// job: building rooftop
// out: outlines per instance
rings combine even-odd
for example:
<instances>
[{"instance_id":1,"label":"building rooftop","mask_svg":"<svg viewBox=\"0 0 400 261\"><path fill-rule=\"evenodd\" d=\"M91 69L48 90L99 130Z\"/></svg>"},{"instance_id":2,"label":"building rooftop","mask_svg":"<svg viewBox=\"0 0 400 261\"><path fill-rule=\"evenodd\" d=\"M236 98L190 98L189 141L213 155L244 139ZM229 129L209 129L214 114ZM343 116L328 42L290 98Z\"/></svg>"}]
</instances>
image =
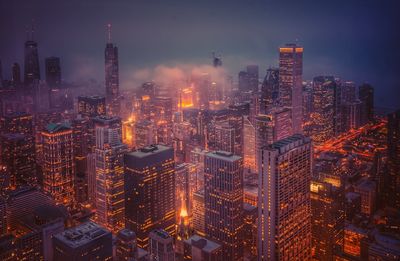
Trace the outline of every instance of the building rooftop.
<instances>
[{"instance_id":1,"label":"building rooftop","mask_svg":"<svg viewBox=\"0 0 400 261\"><path fill-rule=\"evenodd\" d=\"M62 131L71 130L71 128L69 124L63 123L51 123L46 126L45 130L50 133L60 132Z\"/></svg>"},{"instance_id":2,"label":"building rooftop","mask_svg":"<svg viewBox=\"0 0 400 261\"><path fill-rule=\"evenodd\" d=\"M230 152L222 151L213 151L215 152L210 152L205 155L208 157L213 157L211 158L221 159L221 160L233 162L241 159L241 157Z\"/></svg>"},{"instance_id":3,"label":"building rooftop","mask_svg":"<svg viewBox=\"0 0 400 261\"><path fill-rule=\"evenodd\" d=\"M67 230L61 233L55 235L54 238L62 242L72 248L77 248L83 245L85 245L92 241L104 236L104 235L109 234L111 235L111 232L110 232L104 228L93 222L88 222Z\"/></svg>"},{"instance_id":4,"label":"building rooftop","mask_svg":"<svg viewBox=\"0 0 400 261\"><path fill-rule=\"evenodd\" d=\"M172 238L169 234L169 233L164 230L160 229L156 229L152 231L151 230L151 234L153 234L159 237L160 238L164 239L168 239Z\"/></svg>"},{"instance_id":5,"label":"building rooftop","mask_svg":"<svg viewBox=\"0 0 400 261\"><path fill-rule=\"evenodd\" d=\"M130 156L132 156L138 158L145 158L152 155L169 150L171 150L171 147L166 146L158 144L154 144L152 145L151 145L141 148L130 153L127 154Z\"/></svg>"},{"instance_id":6,"label":"building rooftop","mask_svg":"<svg viewBox=\"0 0 400 261\"><path fill-rule=\"evenodd\" d=\"M193 235L193 236L186 240L185 241L186 244L192 245L192 246L200 249L205 252L210 253L214 252L216 250L221 248L222 246L219 244L213 241L207 239L203 237L197 235Z\"/></svg>"}]
</instances>

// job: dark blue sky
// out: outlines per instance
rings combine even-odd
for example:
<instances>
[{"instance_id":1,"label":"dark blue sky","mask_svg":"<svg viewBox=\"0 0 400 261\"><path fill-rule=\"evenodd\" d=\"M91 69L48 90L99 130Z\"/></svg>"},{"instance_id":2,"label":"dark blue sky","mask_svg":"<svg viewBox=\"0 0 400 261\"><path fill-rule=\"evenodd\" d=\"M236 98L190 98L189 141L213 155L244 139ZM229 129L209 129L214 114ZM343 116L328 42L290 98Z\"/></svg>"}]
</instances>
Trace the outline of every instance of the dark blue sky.
<instances>
[{"instance_id":1,"label":"dark blue sky","mask_svg":"<svg viewBox=\"0 0 400 261\"><path fill-rule=\"evenodd\" d=\"M369 82L376 88L376 103L381 106L400 107L400 5L395 1L376 0L302 1L267 1L245 0L238 1L176 0L159 1L119 0L67 0L63 1L55 0L0 0L0 56L5 74L9 76L11 64L16 61L23 63L23 44L26 38L25 27L34 18L36 28L35 39L39 44L39 56L43 67L45 56L60 56L62 60L63 79L69 81L87 78L93 78L103 82L103 67L105 36L105 24L112 23L113 29L113 40L119 48L120 62L120 73L122 88L128 87L130 76L134 71L145 68L152 68L160 64L171 66L182 64L205 64L211 62L211 51L221 53L225 68L236 78L237 72L248 63L259 64L263 73L268 66L277 66L277 49L279 45L297 40L304 46L304 79L311 79L315 75L325 74L334 75L346 80L353 80L358 83Z\"/></svg>"}]
</instances>

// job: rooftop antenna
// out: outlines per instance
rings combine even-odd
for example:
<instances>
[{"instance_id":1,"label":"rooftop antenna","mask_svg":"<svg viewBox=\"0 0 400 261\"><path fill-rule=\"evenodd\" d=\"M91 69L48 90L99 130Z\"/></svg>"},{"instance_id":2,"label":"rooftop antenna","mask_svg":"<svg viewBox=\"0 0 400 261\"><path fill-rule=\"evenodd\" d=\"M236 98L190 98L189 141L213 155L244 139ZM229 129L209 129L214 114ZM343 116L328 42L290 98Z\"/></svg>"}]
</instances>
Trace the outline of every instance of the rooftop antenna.
<instances>
[{"instance_id":1,"label":"rooftop antenna","mask_svg":"<svg viewBox=\"0 0 400 261\"><path fill-rule=\"evenodd\" d=\"M107 25L107 33L108 35L107 38L108 36L107 41L109 43L111 43L111 25L109 22Z\"/></svg>"}]
</instances>

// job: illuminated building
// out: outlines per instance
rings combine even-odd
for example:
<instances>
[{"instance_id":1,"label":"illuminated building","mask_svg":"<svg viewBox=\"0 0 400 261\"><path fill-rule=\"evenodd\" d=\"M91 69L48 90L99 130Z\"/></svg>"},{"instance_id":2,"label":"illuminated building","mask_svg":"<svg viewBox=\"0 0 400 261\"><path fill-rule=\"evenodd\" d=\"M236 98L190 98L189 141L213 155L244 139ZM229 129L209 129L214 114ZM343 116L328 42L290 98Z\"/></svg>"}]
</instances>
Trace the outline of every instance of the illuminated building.
<instances>
[{"instance_id":1,"label":"illuminated building","mask_svg":"<svg viewBox=\"0 0 400 261\"><path fill-rule=\"evenodd\" d=\"M243 154L245 173L255 173L256 171L255 149L255 128L247 118L248 117L244 117L243 132L243 140L244 138L243 147Z\"/></svg>"},{"instance_id":2,"label":"illuminated building","mask_svg":"<svg viewBox=\"0 0 400 261\"><path fill-rule=\"evenodd\" d=\"M137 247L136 236L136 234L132 231L128 229L123 229L117 233L116 240L116 261L144 261L148 260L148 252L144 250Z\"/></svg>"},{"instance_id":3,"label":"illuminated building","mask_svg":"<svg viewBox=\"0 0 400 261\"><path fill-rule=\"evenodd\" d=\"M388 158L387 163L388 169L386 177L385 187L386 193L385 197L387 205L399 209L400 207L400 179L399 175L400 171L400 116L400 110L399 110L388 115L388 119L387 128L388 131L387 136L387 152Z\"/></svg>"},{"instance_id":4,"label":"illuminated building","mask_svg":"<svg viewBox=\"0 0 400 261\"><path fill-rule=\"evenodd\" d=\"M111 26L112 25L108 24L108 39L105 50L105 75L106 97L107 106L110 110L110 115L118 116L120 110L119 97L119 86L118 49L111 41Z\"/></svg>"},{"instance_id":5,"label":"illuminated building","mask_svg":"<svg viewBox=\"0 0 400 261\"><path fill-rule=\"evenodd\" d=\"M4 134L0 136L0 162L2 166L5 166L8 174L8 178L9 188L15 189L16 188L27 184L32 185L37 184L36 168L35 155L35 144L34 137L29 135L8 133L10 134Z\"/></svg>"},{"instance_id":6,"label":"illuminated building","mask_svg":"<svg viewBox=\"0 0 400 261\"><path fill-rule=\"evenodd\" d=\"M374 121L374 89L371 85L367 84L363 84L359 87L359 91L358 96L362 104L361 107L361 125L364 125L370 122Z\"/></svg>"},{"instance_id":7,"label":"illuminated building","mask_svg":"<svg viewBox=\"0 0 400 261\"><path fill-rule=\"evenodd\" d=\"M253 256L257 256L257 223L258 211L256 206L248 204L249 203L245 203L243 204L244 214L244 220L243 237L244 251L248 253Z\"/></svg>"},{"instance_id":8,"label":"illuminated building","mask_svg":"<svg viewBox=\"0 0 400 261\"><path fill-rule=\"evenodd\" d=\"M265 114L271 107L277 103L279 95L279 69L277 68L268 68L267 72L261 87L261 100L260 113Z\"/></svg>"},{"instance_id":9,"label":"illuminated building","mask_svg":"<svg viewBox=\"0 0 400 261\"><path fill-rule=\"evenodd\" d=\"M253 185L247 185L247 183L244 187L244 202L253 206L257 207L258 201L258 187Z\"/></svg>"},{"instance_id":10,"label":"illuminated building","mask_svg":"<svg viewBox=\"0 0 400 261\"><path fill-rule=\"evenodd\" d=\"M38 46L37 42L36 42L31 39L25 42L24 59L24 82L25 86L29 86L36 80L40 80L40 68L38 54ZM33 35L33 30L32 33Z\"/></svg>"},{"instance_id":11,"label":"illuminated building","mask_svg":"<svg viewBox=\"0 0 400 261\"><path fill-rule=\"evenodd\" d=\"M151 231L149 235L149 246L148 250L149 254L149 261L175 261L174 245L173 242L174 241L173 237L168 234L169 233L164 230L160 229L156 229L152 231Z\"/></svg>"},{"instance_id":12,"label":"illuminated building","mask_svg":"<svg viewBox=\"0 0 400 261\"><path fill-rule=\"evenodd\" d=\"M342 106L342 126L343 132L346 132L352 129L356 129L360 127L361 125L361 107L362 103L358 100L356 100L352 102L343 103Z\"/></svg>"},{"instance_id":13,"label":"illuminated building","mask_svg":"<svg viewBox=\"0 0 400 261\"><path fill-rule=\"evenodd\" d=\"M87 173L88 193L88 201L95 209L96 203L96 196L97 192L96 183L96 154L94 153L89 153L87 156Z\"/></svg>"},{"instance_id":14,"label":"illuminated building","mask_svg":"<svg viewBox=\"0 0 400 261\"><path fill-rule=\"evenodd\" d=\"M89 117L89 118L93 117L102 116L106 115L106 104L105 97L99 96L79 96L78 99L78 114L80 114L84 117Z\"/></svg>"},{"instance_id":15,"label":"illuminated building","mask_svg":"<svg viewBox=\"0 0 400 261\"><path fill-rule=\"evenodd\" d=\"M376 205L376 188L377 190L376 183L373 181L364 179L359 182L354 188L354 192L360 194L361 198L361 212L369 216L373 215L375 211Z\"/></svg>"},{"instance_id":16,"label":"illuminated building","mask_svg":"<svg viewBox=\"0 0 400 261\"><path fill-rule=\"evenodd\" d=\"M356 94L356 86L354 82L350 81L345 81L341 83L341 87L342 91L341 90L342 96L342 101L345 102L350 102L350 103L355 101L357 97Z\"/></svg>"},{"instance_id":17,"label":"illuminated building","mask_svg":"<svg viewBox=\"0 0 400 261\"><path fill-rule=\"evenodd\" d=\"M215 132L215 141L214 146L211 147L211 150L219 150L234 153L235 141L235 130L234 128L230 126L228 122L223 122L221 123L217 123L214 130Z\"/></svg>"},{"instance_id":18,"label":"illuminated building","mask_svg":"<svg viewBox=\"0 0 400 261\"><path fill-rule=\"evenodd\" d=\"M96 159L96 222L111 231L116 232L124 228L125 203L124 186L124 164L123 159L124 155L127 151L127 146L121 142L121 136L122 132L121 127L121 120L116 117L111 117L103 116L94 119L96 136L96 147L95 151Z\"/></svg>"},{"instance_id":19,"label":"illuminated building","mask_svg":"<svg viewBox=\"0 0 400 261\"><path fill-rule=\"evenodd\" d=\"M223 247L223 257L228 260L243 260L243 246L241 241L243 225L243 161L241 157L228 152L218 151L216 152L210 152L205 155L205 175L204 197L205 205L205 230L207 238L220 242Z\"/></svg>"},{"instance_id":20,"label":"illuminated building","mask_svg":"<svg viewBox=\"0 0 400 261\"><path fill-rule=\"evenodd\" d=\"M157 135L156 130L154 124L150 121L146 120L142 120L135 123L135 138L136 148L141 148L157 143Z\"/></svg>"},{"instance_id":21,"label":"illuminated building","mask_svg":"<svg viewBox=\"0 0 400 261\"><path fill-rule=\"evenodd\" d=\"M93 222L87 222L75 227L68 229L61 233L57 234L53 237L54 255L54 260L61 261L69 261L73 260L77 261L92 260L98 260L111 261L113 257L112 254L112 233Z\"/></svg>"},{"instance_id":22,"label":"illuminated building","mask_svg":"<svg viewBox=\"0 0 400 261\"><path fill-rule=\"evenodd\" d=\"M132 119L127 120L129 121L124 121L122 124L122 142L127 145L130 149L135 148L136 143L135 142L135 121Z\"/></svg>"},{"instance_id":23,"label":"illuminated building","mask_svg":"<svg viewBox=\"0 0 400 261\"><path fill-rule=\"evenodd\" d=\"M171 236L175 235L175 166L173 149L169 147L161 145L153 145L125 154L124 158L125 168L125 207L126 227L136 232L138 246L145 249L149 244L149 233L154 229L165 229Z\"/></svg>"},{"instance_id":24,"label":"illuminated building","mask_svg":"<svg viewBox=\"0 0 400 261\"><path fill-rule=\"evenodd\" d=\"M191 216L192 211L193 199L193 193L199 189L198 172L195 164L188 163L183 163L176 165L175 172L175 184L176 206L181 208L181 210L183 209ZM180 213L177 210L177 218Z\"/></svg>"},{"instance_id":25,"label":"illuminated building","mask_svg":"<svg viewBox=\"0 0 400 261\"><path fill-rule=\"evenodd\" d=\"M57 88L59 88L61 83L61 75L60 58L58 57L50 57L45 59L45 69L46 82L48 86L52 89Z\"/></svg>"},{"instance_id":26,"label":"illuminated building","mask_svg":"<svg viewBox=\"0 0 400 261\"><path fill-rule=\"evenodd\" d=\"M0 122L1 130L2 133L16 133L30 135L34 135L33 123L33 119L32 115L26 113L14 112L16 113L7 114L2 117Z\"/></svg>"},{"instance_id":27,"label":"illuminated building","mask_svg":"<svg viewBox=\"0 0 400 261\"><path fill-rule=\"evenodd\" d=\"M344 203L344 191L343 187L337 188L328 183L316 181L311 181L311 188L310 186L311 195L312 227L313 257L319 260L333 260L333 256L336 251L342 250L343 246L345 214Z\"/></svg>"},{"instance_id":28,"label":"illuminated building","mask_svg":"<svg viewBox=\"0 0 400 261\"><path fill-rule=\"evenodd\" d=\"M303 54L303 48L295 44L287 44L284 46L279 48L279 97L280 105L291 108L292 129L294 134L298 133L302 133L302 88Z\"/></svg>"},{"instance_id":29,"label":"illuminated building","mask_svg":"<svg viewBox=\"0 0 400 261\"><path fill-rule=\"evenodd\" d=\"M200 235L205 236L205 207L204 194L204 190L200 190L193 193L193 202L192 215L192 219L193 229L195 233Z\"/></svg>"},{"instance_id":30,"label":"illuminated building","mask_svg":"<svg viewBox=\"0 0 400 261\"><path fill-rule=\"evenodd\" d=\"M189 108L194 106L193 99L193 90L190 86L189 88L185 88L180 90L179 93L179 101L178 108L181 110L185 108Z\"/></svg>"},{"instance_id":31,"label":"illuminated building","mask_svg":"<svg viewBox=\"0 0 400 261\"><path fill-rule=\"evenodd\" d=\"M75 200L74 183L75 173L75 169L73 147L73 133L71 128L64 124L58 124L50 123L45 130L41 132L43 148L43 187L44 191L50 194L56 201L58 203L71 207Z\"/></svg>"},{"instance_id":32,"label":"illuminated building","mask_svg":"<svg viewBox=\"0 0 400 261\"><path fill-rule=\"evenodd\" d=\"M172 123L173 113L173 105L172 98L168 97L155 97L153 102L154 104L154 108L153 106L155 117L155 121L157 122L161 121L165 121L169 123L170 124Z\"/></svg>"},{"instance_id":33,"label":"illuminated building","mask_svg":"<svg viewBox=\"0 0 400 261\"><path fill-rule=\"evenodd\" d=\"M353 257L359 258L361 255L361 243L362 239L367 238L368 234L366 230L357 227L353 225L346 225L346 226L344 230L344 247L343 249L344 253L349 255Z\"/></svg>"},{"instance_id":34,"label":"illuminated building","mask_svg":"<svg viewBox=\"0 0 400 261\"><path fill-rule=\"evenodd\" d=\"M223 256L222 246L219 244L206 238L202 237L198 235L194 235L188 239L184 241L184 256L183 260L188 261L217 261L222 260Z\"/></svg>"},{"instance_id":35,"label":"illuminated building","mask_svg":"<svg viewBox=\"0 0 400 261\"><path fill-rule=\"evenodd\" d=\"M310 183L312 168L311 160L312 158L312 148L310 139L299 134L296 134L287 138L280 140L262 148L258 153L260 154L258 167L259 171L258 222L258 260L309 260L311 257L311 213L310 190Z\"/></svg>"},{"instance_id":36,"label":"illuminated building","mask_svg":"<svg viewBox=\"0 0 400 261\"><path fill-rule=\"evenodd\" d=\"M334 137L335 133L336 111L336 96L337 88L334 77L330 76L319 76L314 78L313 83L313 107L311 115L311 135L313 142L317 145L322 143Z\"/></svg>"}]
</instances>

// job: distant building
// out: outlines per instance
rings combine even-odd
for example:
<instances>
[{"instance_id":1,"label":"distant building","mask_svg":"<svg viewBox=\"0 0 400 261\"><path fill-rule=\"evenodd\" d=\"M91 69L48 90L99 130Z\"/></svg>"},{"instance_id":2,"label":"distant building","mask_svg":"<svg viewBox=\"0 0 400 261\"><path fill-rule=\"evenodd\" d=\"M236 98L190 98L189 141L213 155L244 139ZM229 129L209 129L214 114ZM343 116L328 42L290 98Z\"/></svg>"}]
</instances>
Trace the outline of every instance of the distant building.
<instances>
[{"instance_id":1,"label":"distant building","mask_svg":"<svg viewBox=\"0 0 400 261\"><path fill-rule=\"evenodd\" d=\"M58 57L50 57L45 59L45 66L46 72L45 70L46 76L46 82L48 86L52 89L59 88L61 84L61 75L60 58Z\"/></svg>"},{"instance_id":2,"label":"distant building","mask_svg":"<svg viewBox=\"0 0 400 261\"><path fill-rule=\"evenodd\" d=\"M106 106L105 97L99 96L79 96L78 99L78 113L82 115L84 117L90 117L105 116L106 114Z\"/></svg>"},{"instance_id":3,"label":"distant building","mask_svg":"<svg viewBox=\"0 0 400 261\"><path fill-rule=\"evenodd\" d=\"M261 114L265 114L273 105L277 104L279 95L279 69L277 68L269 68L267 71L266 75L262 84L261 91L261 97L260 110Z\"/></svg>"},{"instance_id":4,"label":"distant building","mask_svg":"<svg viewBox=\"0 0 400 261\"><path fill-rule=\"evenodd\" d=\"M364 84L359 87L359 91L358 96L362 104L361 107L361 124L364 125L374 120L374 89L371 85L367 84Z\"/></svg>"},{"instance_id":5,"label":"distant building","mask_svg":"<svg viewBox=\"0 0 400 261\"><path fill-rule=\"evenodd\" d=\"M174 238L170 236L167 232L161 229L158 229L151 231L149 235L149 245L148 249L149 255L149 260L152 261L175 261L174 242Z\"/></svg>"},{"instance_id":6,"label":"distant building","mask_svg":"<svg viewBox=\"0 0 400 261\"><path fill-rule=\"evenodd\" d=\"M137 243L140 248L147 248L149 244L149 233L155 229L165 229L171 236L175 235L175 170L174 153L172 148L161 145L154 145L146 147L124 155L125 172L125 178L124 182L125 188L125 209L126 227L136 232L137 239Z\"/></svg>"},{"instance_id":7,"label":"distant building","mask_svg":"<svg viewBox=\"0 0 400 261\"><path fill-rule=\"evenodd\" d=\"M212 240L220 242L223 246L223 257L228 260L243 260L243 246L240 241L242 235L243 223L243 161L241 157L228 152L218 151L216 152L210 152L205 155L205 184L204 188L205 210L205 228L206 236Z\"/></svg>"},{"instance_id":8,"label":"distant building","mask_svg":"<svg viewBox=\"0 0 400 261\"><path fill-rule=\"evenodd\" d=\"M32 40L28 40L25 42L24 59L24 82L25 86L29 86L36 80L40 80L40 67L38 55L38 43Z\"/></svg>"},{"instance_id":9,"label":"distant building","mask_svg":"<svg viewBox=\"0 0 400 261\"><path fill-rule=\"evenodd\" d=\"M1 125L1 133L5 134L6 133L15 133L29 135L33 136L34 134L33 121L33 117L31 114L16 112L15 113L7 114L2 117L1 118L0 127Z\"/></svg>"},{"instance_id":10,"label":"distant building","mask_svg":"<svg viewBox=\"0 0 400 261\"><path fill-rule=\"evenodd\" d=\"M215 242L205 238L197 235L194 235L188 239L184 243L184 259L182 260L189 261L216 261L223 260L223 255L222 246Z\"/></svg>"},{"instance_id":11,"label":"distant building","mask_svg":"<svg viewBox=\"0 0 400 261\"><path fill-rule=\"evenodd\" d=\"M369 216L373 215L375 211L376 207L376 199L377 201L376 192L377 189L376 182L369 180L363 180L353 188L355 192L360 194L361 198L361 212Z\"/></svg>"},{"instance_id":12,"label":"distant building","mask_svg":"<svg viewBox=\"0 0 400 261\"><path fill-rule=\"evenodd\" d=\"M68 261L75 260L73 261L96 260L112 260L112 233L93 222L88 222L72 228L58 234L53 237L54 253L54 260L61 261Z\"/></svg>"},{"instance_id":13,"label":"distant building","mask_svg":"<svg viewBox=\"0 0 400 261\"><path fill-rule=\"evenodd\" d=\"M112 115L118 116L120 108L119 97L119 74L118 49L111 41L111 25L108 25L108 30L109 36L108 41L106 45L105 52L105 77L106 93L106 97L107 107L111 110L108 112Z\"/></svg>"},{"instance_id":14,"label":"distant building","mask_svg":"<svg viewBox=\"0 0 400 261\"><path fill-rule=\"evenodd\" d=\"M399 209L400 207L400 180L399 176L400 170L400 116L400 110L399 110L388 115L388 119L387 128L388 130L387 139L388 171L386 176L385 187L386 194L385 198L388 206L390 206Z\"/></svg>"}]
</instances>

